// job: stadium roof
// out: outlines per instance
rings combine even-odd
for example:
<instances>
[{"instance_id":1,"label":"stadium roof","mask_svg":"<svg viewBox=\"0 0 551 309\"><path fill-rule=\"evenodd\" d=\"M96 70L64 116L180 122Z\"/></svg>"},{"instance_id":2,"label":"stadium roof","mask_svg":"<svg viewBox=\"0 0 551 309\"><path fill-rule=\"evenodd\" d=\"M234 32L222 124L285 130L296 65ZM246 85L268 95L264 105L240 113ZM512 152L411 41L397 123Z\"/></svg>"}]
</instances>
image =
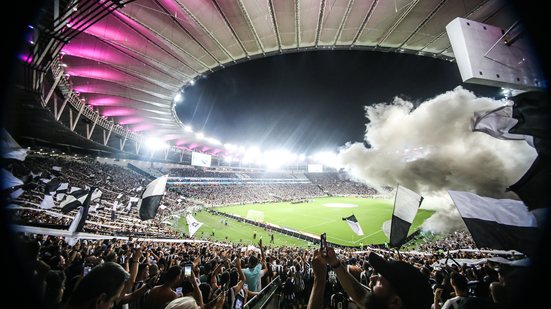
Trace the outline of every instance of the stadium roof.
<instances>
[{"instance_id":1,"label":"stadium roof","mask_svg":"<svg viewBox=\"0 0 551 309\"><path fill-rule=\"evenodd\" d=\"M506 29L515 23L510 6L498 0L393 0L341 0L337 1L311 0L260 1L252 0L221 1L173 0L137 0L125 4L86 29L62 48L62 65L74 88L99 114L138 134L159 137L170 144L185 147L197 143L208 145L217 153L221 153L223 147L215 141L204 140L188 129L177 117L175 111L175 96L200 78L220 69L252 59L282 53L324 49L357 49L404 52L453 60L453 53L444 27L457 16L502 27Z\"/></svg>"}]
</instances>

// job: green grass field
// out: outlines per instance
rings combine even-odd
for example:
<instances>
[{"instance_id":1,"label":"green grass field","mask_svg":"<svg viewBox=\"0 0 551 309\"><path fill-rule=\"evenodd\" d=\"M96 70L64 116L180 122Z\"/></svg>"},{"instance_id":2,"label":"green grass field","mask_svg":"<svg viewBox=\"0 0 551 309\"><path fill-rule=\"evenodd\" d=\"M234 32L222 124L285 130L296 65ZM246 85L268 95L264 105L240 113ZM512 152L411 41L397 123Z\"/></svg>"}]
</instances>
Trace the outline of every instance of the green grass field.
<instances>
[{"instance_id":1,"label":"green grass field","mask_svg":"<svg viewBox=\"0 0 551 309\"><path fill-rule=\"evenodd\" d=\"M328 242L346 246L357 246L361 244L381 244L389 241L382 230L382 224L391 218L393 204L392 200L345 197L314 198L314 202L297 204L284 203L255 204L221 207L218 211L236 215L246 218L250 210L262 211L266 222L318 237L323 232L327 233ZM204 211L197 214L196 219L204 224L194 237L205 239L210 238L218 241L225 240L247 244L256 243L261 235L264 243L268 245L270 238L268 232L251 225L228 219L228 226L224 225L225 217L212 215ZM289 245L293 246L308 247L307 242L275 232L275 246ZM362 228L364 235L360 236L354 234L343 218L354 214ZM416 230L422 223L426 219L432 215L432 211L420 209L410 229L410 233ZM181 218L175 228L187 232L186 218ZM258 235L257 240L253 242L253 234L256 229ZM211 236L213 229L215 236Z\"/></svg>"}]
</instances>

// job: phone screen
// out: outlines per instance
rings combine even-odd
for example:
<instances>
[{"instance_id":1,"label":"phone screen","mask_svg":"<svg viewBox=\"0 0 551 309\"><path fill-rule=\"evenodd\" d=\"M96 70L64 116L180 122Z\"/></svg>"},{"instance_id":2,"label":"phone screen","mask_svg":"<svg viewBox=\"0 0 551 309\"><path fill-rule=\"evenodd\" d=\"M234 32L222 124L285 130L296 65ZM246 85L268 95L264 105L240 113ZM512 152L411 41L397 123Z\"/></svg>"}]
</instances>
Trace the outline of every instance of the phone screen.
<instances>
[{"instance_id":1,"label":"phone screen","mask_svg":"<svg viewBox=\"0 0 551 309\"><path fill-rule=\"evenodd\" d=\"M190 277L191 275L192 269L192 265L190 264L185 264L184 267L184 276L186 277Z\"/></svg>"},{"instance_id":2,"label":"phone screen","mask_svg":"<svg viewBox=\"0 0 551 309\"><path fill-rule=\"evenodd\" d=\"M84 276L85 276L91 271L91 267L90 266L86 266L85 268L84 266L83 275Z\"/></svg>"},{"instance_id":3,"label":"phone screen","mask_svg":"<svg viewBox=\"0 0 551 309\"><path fill-rule=\"evenodd\" d=\"M243 307L243 296L242 296L239 294L237 294L235 300L235 304L234 308L237 309L242 309Z\"/></svg>"},{"instance_id":4,"label":"phone screen","mask_svg":"<svg viewBox=\"0 0 551 309\"><path fill-rule=\"evenodd\" d=\"M325 255L326 253L327 244L326 237L326 233L322 233L320 236L320 252Z\"/></svg>"},{"instance_id":5,"label":"phone screen","mask_svg":"<svg viewBox=\"0 0 551 309\"><path fill-rule=\"evenodd\" d=\"M182 287L177 287L175 290L177 294L182 294Z\"/></svg>"}]
</instances>

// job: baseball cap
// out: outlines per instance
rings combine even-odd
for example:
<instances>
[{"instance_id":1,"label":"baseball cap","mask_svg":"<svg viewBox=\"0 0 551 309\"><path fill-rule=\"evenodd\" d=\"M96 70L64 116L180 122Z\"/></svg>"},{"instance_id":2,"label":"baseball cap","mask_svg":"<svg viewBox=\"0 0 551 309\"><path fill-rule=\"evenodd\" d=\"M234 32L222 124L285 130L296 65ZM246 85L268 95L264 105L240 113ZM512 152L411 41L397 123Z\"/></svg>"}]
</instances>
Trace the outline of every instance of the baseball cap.
<instances>
[{"instance_id":1,"label":"baseball cap","mask_svg":"<svg viewBox=\"0 0 551 309\"><path fill-rule=\"evenodd\" d=\"M412 265L405 262L392 260L388 261L374 252L369 253L369 262L374 269L382 276L387 279L403 302L408 309L430 309L433 302L433 294L427 277Z\"/></svg>"}]
</instances>

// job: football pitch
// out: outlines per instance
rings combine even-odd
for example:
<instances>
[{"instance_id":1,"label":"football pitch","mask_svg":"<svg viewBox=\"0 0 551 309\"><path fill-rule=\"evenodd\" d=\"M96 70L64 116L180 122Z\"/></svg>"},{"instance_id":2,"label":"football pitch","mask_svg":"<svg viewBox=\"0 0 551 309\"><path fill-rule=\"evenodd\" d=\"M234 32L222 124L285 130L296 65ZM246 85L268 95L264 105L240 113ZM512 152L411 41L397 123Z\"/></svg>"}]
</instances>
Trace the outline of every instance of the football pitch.
<instances>
[{"instance_id":1,"label":"football pitch","mask_svg":"<svg viewBox=\"0 0 551 309\"><path fill-rule=\"evenodd\" d=\"M228 206L216 208L217 211L252 219L250 214L262 215L264 222L318 238L321 233L326 233L328 242L346 246L354 246L387 243L388 239L381 228L384 222L391 219L393 207L393 200L350 197L324 197L312 199L307 203L292 204L288 202ZM261 236L265 245L269 245L270 232L258 227L201 211L195 215L196 219L204 224L194 236L199 239L207 239L245 244L256 244ZM278 233L274 233L274 246L281 246L286 245L304 247L311 245L306 241ZM356 235L342 218L347 217L354 214L364 233L363 237ZM434 212L420 209L410 229L411 234ZM176 228L183 231L187 231L186 218L181 218L177 223ZM257 238L252 238L256 230Z\"/></svg>"}]
</instances>

